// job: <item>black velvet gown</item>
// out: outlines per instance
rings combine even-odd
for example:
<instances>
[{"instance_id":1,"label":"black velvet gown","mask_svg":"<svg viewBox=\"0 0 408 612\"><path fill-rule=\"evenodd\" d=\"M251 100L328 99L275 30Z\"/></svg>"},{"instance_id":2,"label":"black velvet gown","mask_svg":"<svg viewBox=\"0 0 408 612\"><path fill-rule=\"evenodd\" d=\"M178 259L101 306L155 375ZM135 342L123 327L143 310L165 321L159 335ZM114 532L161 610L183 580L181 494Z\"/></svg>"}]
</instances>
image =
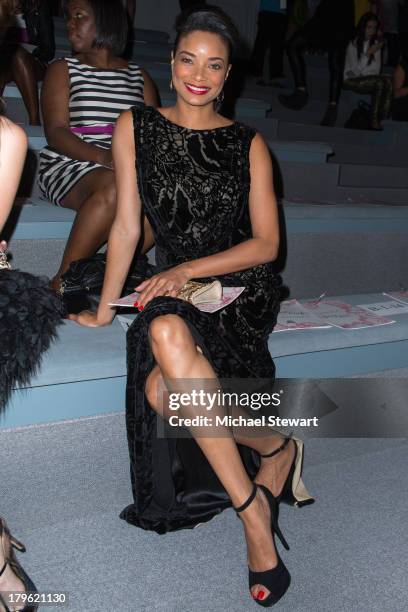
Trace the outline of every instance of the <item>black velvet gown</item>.
<instances>
[{"instance_id":1,"label":"black velvet gown","mask_svg":"<svg viewBox=\"0 0 408 612\"><path fill-rule=\"evenodd\" d=\"M224 286L246 286L245 290L237 300L223 310L213 314L203 313L185 301L169 297L156 297L137 318L127 332L127 363L128 367L126 419L134 502L122 511L121 518L134 525L160 533L190 527L208 520L232 504L194 439L159 439L156 434L157 415L150 407L144 394L145 381L155 363L148 340L149 325L155 317L170 313L179 315L188 325L196 342L221 378L261 378L274 380L275 368L267 346L267 339L275 324L279 305L279 284L270 264L263 264L246 270L217 277ZM132 109L136 150L138 187L143 206L153 230L156 246L156 262L160 269L222 251L251 238L251 228L248 203L250 186L249 152L254 130L240 123L210 130L191 130L172 123L151 107ZM240 448L248 473L253 474L256 468L250 449Z\"/></svg>"}]
</instances>

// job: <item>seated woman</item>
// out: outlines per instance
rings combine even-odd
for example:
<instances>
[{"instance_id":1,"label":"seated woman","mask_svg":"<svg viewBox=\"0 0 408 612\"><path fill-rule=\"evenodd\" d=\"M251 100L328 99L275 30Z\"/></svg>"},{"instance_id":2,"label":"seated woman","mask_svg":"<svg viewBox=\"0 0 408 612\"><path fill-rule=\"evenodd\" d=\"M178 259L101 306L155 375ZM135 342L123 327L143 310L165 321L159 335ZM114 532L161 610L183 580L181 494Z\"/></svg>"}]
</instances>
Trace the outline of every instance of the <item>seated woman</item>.
<instances>
[{"instance_id":1,"label":"seated woman","mask_svg":"<svg viewBox=\"0 0 408 612\"><path fill-rule=\"evenodd\" d=\"M1 365L0 388L0 419L2 418L12 391L19 384L26 383L39 366L42 354L49 346L61 317L58 311L60 302L42 280L24 272L10 270L5 251L7 244L0 239L0 361ZM0 235L12 207L20 180L27 149L27 136L21 128L4 117L4 106L0 97ZM0 515L0 612L7 612L36 610L38 606L22 603L14 594L19 593L36 592L36 587L19 563L14 550L25 552L25 546L12 536L4 519ZM2 476L2 506L7 500L7 481ZM8 15L4 5L0 5L0 29ZM2 461L8 461L3 452Z\"/></svg>"},{"instance_id":2,"label":"seated woman","mask_svg":"<svg viewBox=\"0 0 408 612\"><path fill-rule=\"evenodd\" d=\"M366 13L361 18L357 26L357 34L354 40L350 42L347 49L344 73L343 88L362 94L371 94L372 98L371 111L371 130L382 130L381 121L389 116L392 99L392 86L390 78L381 74L382 64L382 52L383 42L379 40L379 21L374 13Z\"/></svg>"},{"instance_id":3,"label":"seated woman","mask_svg":"<svg viewBox=\"0 0 408 612\"><path fill-rule=\"evenodd\" d=\"M68 33L75 55L55 62L48 68L42 91L42 104L45 129L48 145L40 154L39 185L45 196L54 204L76 210L77 214L59 269L53 281L53 286L57 291L60 286L60 278L72 261L91 256L106 242L115 213L116 205L115 177L111 149L111 140L115 122L120 112L137 104L157 106L157 94L151 78L134 63L120 58L127 39L127 18L121 0L69 0L68 5Z\"/></svg>"},{"instance_id":4,"label":"seated woman","mask_svg":"<svg viewBox=\"0 0 408 612\"><path fill-rule=\"evenodd\" d=\"M236 46L237 32L223 11L210 5L180 16L171 64L172 82L178 97L175 106L159 109L135 107L119 116L113 142L113 156L117 174L118 208L109 238L107 269L98 313L85 312L70 317L85 326L96 327L110 324L115 313L108 305L119 296L141 233L141 212L143 208L151 225L156 245L156 260L163 270L138 286L140 313L128 331L127 427L134 501L120 515L129 523L161 533L202 524L232 504L242 520L247 542L251 596L264 607L279 601L289 586L290 576L274 545L274 533L286 544L277 524L278 502L285 499L291 503L311 503L300 479L302 443L279 435L253 436L223 426L191 427L194 440L161 438L156 431L157 413L167 419L172 414L167 391L187 389L197 383L213 390L221 388L218 378L266 379L273 383L275 369L267 343L279 310L279 283L273 274L272 261L278 256L279 228L270 154L263 138L250 127L227 119L216 112L231 65L231 56ZM245 286L245 290L230 306L210 315L177 297L180 289L191 279L220 280L223 286ZM254 450L260 455L260 465L255 486L246 470ZM181 409L185 416L197 414L191 405ZM242 446L243 460L236 444Z\"/></svg>"},{"instance_id":5,"label":"seated woman","mask_svg":"<svg viewBox=\"0 0 408 612\"><path fill-rule=\"evenodd\" d=\"M14 81L20 91L27 110L30 125L40 125L39 101L38 96L38 82L43 80L48 63L54 58L55 51L54 32L50 3L42 1L40 6L40 0L3 0L12 10L7 30L0 43L0 95L6 83Z\"/></svg>"},{"instance_id":6,"label":"seated woman","mask_svg":"<svg viewBox=\"0 0 408 612\"><path fill-rule=\"evenodd\" d=\"M408 121L408 48L404 48L402 52L401 58L394 72L393 79L393 92L394 98L392 106L392 119L395 121Z\"/></svg>"}]
</instances>

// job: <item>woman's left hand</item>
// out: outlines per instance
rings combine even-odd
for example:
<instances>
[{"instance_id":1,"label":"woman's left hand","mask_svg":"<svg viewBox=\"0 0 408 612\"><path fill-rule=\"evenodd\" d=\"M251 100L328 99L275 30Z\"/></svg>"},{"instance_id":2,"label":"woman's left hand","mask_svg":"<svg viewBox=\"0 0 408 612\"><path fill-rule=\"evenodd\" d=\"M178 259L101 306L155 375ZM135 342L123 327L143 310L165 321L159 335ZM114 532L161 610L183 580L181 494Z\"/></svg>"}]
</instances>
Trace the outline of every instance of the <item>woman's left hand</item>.
<instances>
[{"instance_id":1,"label":"woman's left hand","mask_svg":"<svg viewBox=\"0 0 408 612\"><path fill-rule=\"evenodd\" d=\"M153 298L160 296L167 296L176 297L178 292L190 278L184 265L180 265L158 274L157 274L143 282L134 289L140 293L138 304L139 310L142 310Z\"/></svg>"}]
</instances>

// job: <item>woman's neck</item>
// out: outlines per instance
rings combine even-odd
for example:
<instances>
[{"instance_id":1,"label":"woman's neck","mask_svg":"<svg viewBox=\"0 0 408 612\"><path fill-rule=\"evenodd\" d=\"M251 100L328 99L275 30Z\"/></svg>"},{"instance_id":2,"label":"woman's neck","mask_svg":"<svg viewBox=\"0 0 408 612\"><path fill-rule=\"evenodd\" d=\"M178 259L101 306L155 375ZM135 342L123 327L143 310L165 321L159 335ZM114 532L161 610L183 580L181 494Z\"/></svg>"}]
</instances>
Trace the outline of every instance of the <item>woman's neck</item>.
<instances>
[{"instance_id":1,"label":"woman's neck","mask_svg":"<svg viewBox=\"0 0 408 612\"><path fill-rule=\"evenodd\" d=\"M227 125L231 122L222 117L215 111L213 103L203 106L196 106L188 104L179 98L174 106L164 109L164 116L170 121L186 128L199 130L204 129L210 129L220 127Z\"/></svg>"},{"instance_id":2,"label":"woman's neck","mask_svg":"<svg viewBox=\"0 0 408 612\"><path fill-rule=\"evenodd\" d=\"M115 56L109 49L94 49L85 52L81 52L77 54L78 59L83 63L97 68L105 69L121 67L126 66L127 62L124 60Z\"/></svg>"}]
</instances>

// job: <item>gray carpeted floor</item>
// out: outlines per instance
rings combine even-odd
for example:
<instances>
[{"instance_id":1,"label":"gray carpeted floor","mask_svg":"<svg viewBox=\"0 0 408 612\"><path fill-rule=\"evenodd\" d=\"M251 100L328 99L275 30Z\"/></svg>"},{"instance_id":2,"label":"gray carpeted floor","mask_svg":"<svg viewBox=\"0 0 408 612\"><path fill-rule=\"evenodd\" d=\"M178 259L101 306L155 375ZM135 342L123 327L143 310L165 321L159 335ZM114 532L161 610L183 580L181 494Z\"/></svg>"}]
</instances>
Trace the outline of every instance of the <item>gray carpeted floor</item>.
<instances>
[{"instance_id":1,"label":"gray carpeted floor","mask_svg":"<svg viewBox=\"0 0 408 612\"><path fill-rule=\"evenodd\" d=\"M195 530L160 536L131 527L117 517L121 509L131 501L126 440L123 413L71 422L0 432L0 514L6 518L13 533L25 542L28 552L20 559L41 592L68 592L70 605L58 609L72 612L99 611L138 612L144 610L183 612L246 611L260 609L248 596L245 550L240 523L231 510ZM292 574L292 586L276 609L285 612L401 612L407 609L407 440L308 440L305 462L305 482L318 499L316 504L301 510L282 507L281 525L291 544L291 552L283 551L282 556Z\"/></svg>"}]
</instances>

